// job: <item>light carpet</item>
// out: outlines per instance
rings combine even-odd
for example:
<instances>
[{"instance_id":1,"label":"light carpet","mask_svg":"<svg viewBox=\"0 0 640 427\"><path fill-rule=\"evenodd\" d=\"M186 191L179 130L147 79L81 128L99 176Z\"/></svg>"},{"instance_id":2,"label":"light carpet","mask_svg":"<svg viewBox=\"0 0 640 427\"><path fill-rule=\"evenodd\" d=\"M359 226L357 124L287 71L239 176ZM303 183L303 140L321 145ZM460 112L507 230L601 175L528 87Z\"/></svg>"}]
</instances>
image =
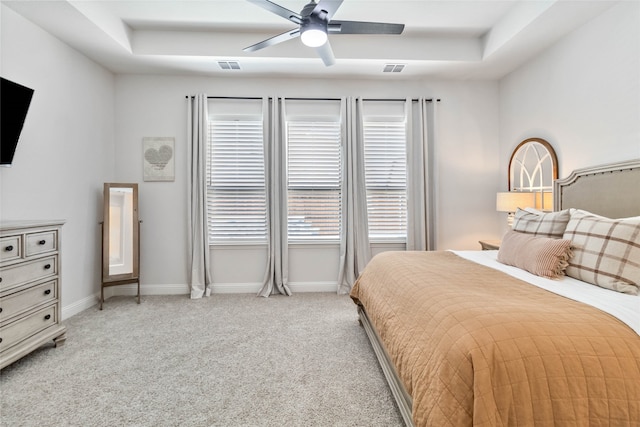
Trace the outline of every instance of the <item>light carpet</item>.
<instances>
[{"instance_id":1,"label":"light carpet","mask_svg":"<svg viewBox=\"0 0 640 427\"><path fill-rule=\"evenodd\" d=\"M199 300L191 300L184 296L144 296L139 306L133 297L113 297L105 302L103 312L94 307L64 321L68 329L66 343L58 348L47 345L0 371L0 425L5 426L355 426L402 426L403 422L363 329L359 324L355 306L349 297L326 293L299 293L289 297L218 294Z\"/></svg>"}]
</instances>

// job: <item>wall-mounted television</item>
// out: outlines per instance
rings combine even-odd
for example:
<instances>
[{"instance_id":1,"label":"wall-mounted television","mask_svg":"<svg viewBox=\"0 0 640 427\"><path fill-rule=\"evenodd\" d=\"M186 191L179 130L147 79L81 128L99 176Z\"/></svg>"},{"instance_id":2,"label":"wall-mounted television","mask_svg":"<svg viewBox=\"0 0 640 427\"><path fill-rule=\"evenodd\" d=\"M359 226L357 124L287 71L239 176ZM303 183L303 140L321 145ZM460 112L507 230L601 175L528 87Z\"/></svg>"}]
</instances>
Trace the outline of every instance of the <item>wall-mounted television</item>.
<instances>
[{"instance_id":1,"label":"wall-mounted television","mask_svg":"<svg viewBox=\"0 0 640 427\"><path fill-rule=\"evenodd\" d=\"M27 114L30 105L34 90L1 77L0 78L0 165L8 166L12 164L15 152L18 142Z\"/></svg>"}]
</instances>

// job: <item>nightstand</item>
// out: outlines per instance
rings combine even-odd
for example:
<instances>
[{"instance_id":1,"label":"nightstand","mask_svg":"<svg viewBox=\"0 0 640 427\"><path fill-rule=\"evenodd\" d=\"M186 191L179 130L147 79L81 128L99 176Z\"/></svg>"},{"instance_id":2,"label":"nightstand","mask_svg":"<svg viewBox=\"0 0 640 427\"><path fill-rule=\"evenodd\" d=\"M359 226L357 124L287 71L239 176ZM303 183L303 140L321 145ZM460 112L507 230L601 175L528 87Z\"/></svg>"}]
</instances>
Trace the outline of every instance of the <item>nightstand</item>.
<instances>
[{"instance_id":1,"label":"nightstand","mask_svg":"<svg viewBox=\"0 0 640 427\"><path fill-rule=\"evenodd\" d=\"M498 240L480 240L479 242L482 248L482 250L499 250L500 244L501 242Z\"/></svg>"}]
</instances>

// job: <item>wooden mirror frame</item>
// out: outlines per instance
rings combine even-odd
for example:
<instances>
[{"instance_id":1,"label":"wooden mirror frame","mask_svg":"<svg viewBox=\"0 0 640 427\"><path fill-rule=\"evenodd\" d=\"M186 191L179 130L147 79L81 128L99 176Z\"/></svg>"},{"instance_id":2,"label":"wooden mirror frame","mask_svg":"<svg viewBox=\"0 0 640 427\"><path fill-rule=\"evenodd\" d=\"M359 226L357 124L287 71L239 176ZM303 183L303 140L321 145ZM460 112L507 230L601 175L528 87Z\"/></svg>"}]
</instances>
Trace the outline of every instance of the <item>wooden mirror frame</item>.
<instances>
[{"instance_id":1,"label":"wooden mirror frame","mask_svg":"<svg viewBox=\"0 0 640 427\"><path fill-rule=\"evenodd\" d=\"M535 207L545 210L549 210L548 208L553 205L553 195L554 183L558 176L558 163L555 151L549 142L540 138L528 138L520 143L513 151L509 162L508 171L508 191L518 191L539 193L535 196ZM519 165L520 169L520 181L518 184L515 179L516 169ZM524 174L528 180L527 184L523 186ZM539 180L539 184L535 185L535 180ZM551 176L547 176L550 172Z\"/></svg>"},{"instance_id":2,"label":"wooden mirror frame","mask_svg":"<svg viewBox=\"0 0 640 427\"><path fill-rule=\"evenodd\" d=\"M100 304L100 310L102 310L104 299L104 288L106 287L133 283L137 283L137 302L140 303L140 268L139 264L140 258L140 221L138 217L138 184L124 183L104 183L103 204L102 243L102 274ZM119 226L111 222L111 189L130 189L132 194L131 207L131 212L126 214L128 218L130 214L130 235L126 242L127 246L127 253L130 253L131 259L131 267L125 272L112 272L110 262L111 237L113 228Z\"/></svg>"},{"instance_id":3,"label":"wooden mirror frame","mask_svg":"<svg viewBox=\"0 0 640 427\"><path fill-rule=\"evenodd\" d=\"M553 183L558 177L558 163L555 151L548 141L540 138L529 138L518 144L518 146L513 151L509 162L508 171L508 191L522 191L522 187L520 184L520 188L516 188L513 179L515 164L519 162L518 154L523 153L525 157L532 147L537 156L536 168L542 168L544 161L551 161L551 181L548 185L544 186L544 189L553 190ZM539 144L545 149L546 153L541 153L534 148ZM529 171L534 178L537 171Z\"/></svg>"}]
</instances>

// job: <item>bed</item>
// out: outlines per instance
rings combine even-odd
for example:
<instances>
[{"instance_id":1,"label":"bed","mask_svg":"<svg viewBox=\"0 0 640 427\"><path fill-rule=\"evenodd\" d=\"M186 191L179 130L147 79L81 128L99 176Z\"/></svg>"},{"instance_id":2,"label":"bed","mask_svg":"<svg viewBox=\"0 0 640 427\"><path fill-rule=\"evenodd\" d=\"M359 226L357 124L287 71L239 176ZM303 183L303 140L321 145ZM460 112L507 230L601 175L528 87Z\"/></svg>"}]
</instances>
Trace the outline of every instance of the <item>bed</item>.
<instances>
[{"instance_id":1,"label":"bed","mask_svg":"<svg viewBox=\"0 0 640 427\"><path fill-rule=\"evenodd\" d=\"M350 294L358 308L361 321L407 426L533 426L640 425L640 297L637 293L640 275L640 217L640 189L640 159L579 170L554 184L555 213L520 212L498 251L383 252L372 259L356 282ZM603 240L598 233L599 226L613 231ZM517 250L532 248L526 257ZM547 266L547 258L555 261Z\"/></svg>"}]
</instances>

